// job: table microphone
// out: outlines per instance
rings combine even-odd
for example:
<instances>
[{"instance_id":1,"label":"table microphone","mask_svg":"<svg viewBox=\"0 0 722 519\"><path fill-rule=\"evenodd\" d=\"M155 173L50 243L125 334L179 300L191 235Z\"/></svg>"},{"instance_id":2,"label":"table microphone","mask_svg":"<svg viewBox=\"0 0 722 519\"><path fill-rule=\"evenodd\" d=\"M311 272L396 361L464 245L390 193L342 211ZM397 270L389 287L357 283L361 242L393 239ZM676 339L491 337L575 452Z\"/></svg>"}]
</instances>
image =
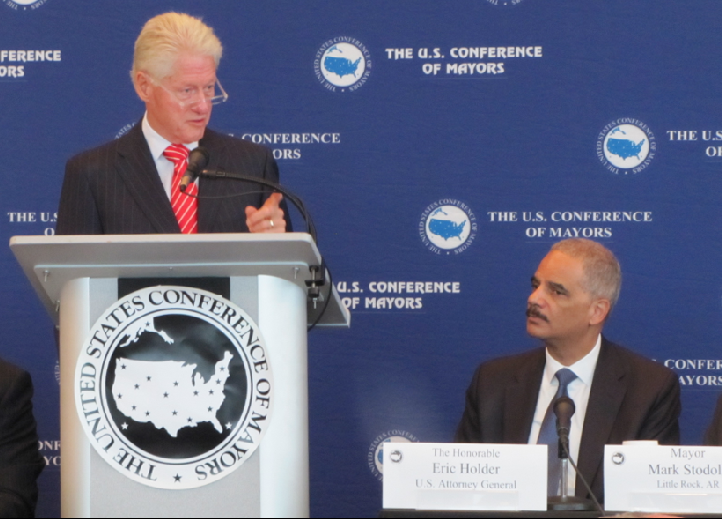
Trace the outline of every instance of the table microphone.
<instances>
[{"instance_id":1,"label":"table microphone","mask_svg":"<svg viewBox=\"0 0 722 519\"><path fill-rule=\"evenodd\" d=\"M569 437L571 426L571 420L576 410L574 401L568 397L561 397L554 402L553 411L557 418L556 425L559 441L559 456L562 465L561 480L561 495L549 498L548 509L556 511L591 511L596 510L604 514L604 511L583 475L579 471L570 454L569 443ZM568 466L570 462L592 498L594 502L568 495Z\"/></svg>"},{"instance_id":2,"label":"table microphone","mask_svg":"<svg viewBox=\"0 0 722 519\"><path fill-rule=\"evenodd\" d=\"M560 397L554 404L553 411L557 418L556 424L557 432L559 436L560 446L563 444L567 447L566 451L568 452L570 428L571 428L571 420L576 410L574 401L568 397ZM568 460L568 456L564 455L564 449L560 448L559 452L562 459L567 458Z\"/></svg>"},{"instance_id":3,"label":"table microphone","mask_svg":"<svg viewBox=\"0 0 722 519\"><path fill-rule=\"evenodd\" d=\"M181 179L179 188L181 192L185 193L188 185L193 182L203 169L207 167L209 160L209 152L203 147L199 146L190 152L186 171L184 175Z\"/></svg>"}]
</instances>

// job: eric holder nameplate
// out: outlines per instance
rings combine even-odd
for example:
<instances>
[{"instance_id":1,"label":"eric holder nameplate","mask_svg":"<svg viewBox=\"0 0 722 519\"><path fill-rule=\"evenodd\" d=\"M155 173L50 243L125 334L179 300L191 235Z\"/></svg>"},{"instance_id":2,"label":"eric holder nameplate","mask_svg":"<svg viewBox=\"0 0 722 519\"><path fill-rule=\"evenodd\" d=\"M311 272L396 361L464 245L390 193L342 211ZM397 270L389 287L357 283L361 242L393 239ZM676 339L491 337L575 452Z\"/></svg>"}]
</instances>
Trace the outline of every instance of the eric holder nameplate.
<instances>
[{"instance_id":1,"label":"eric holder nameplate","mask_svg":"<svg viewBox=\"0 0 722 519\"><path fill-rule=\"evenodd\" d=\"M546 510L547 498L547 447L534 445L445 444L399 443L384 444L384 509L444 510L483 510L498 511L521 510Z\"/></svg>"}]
</instances>

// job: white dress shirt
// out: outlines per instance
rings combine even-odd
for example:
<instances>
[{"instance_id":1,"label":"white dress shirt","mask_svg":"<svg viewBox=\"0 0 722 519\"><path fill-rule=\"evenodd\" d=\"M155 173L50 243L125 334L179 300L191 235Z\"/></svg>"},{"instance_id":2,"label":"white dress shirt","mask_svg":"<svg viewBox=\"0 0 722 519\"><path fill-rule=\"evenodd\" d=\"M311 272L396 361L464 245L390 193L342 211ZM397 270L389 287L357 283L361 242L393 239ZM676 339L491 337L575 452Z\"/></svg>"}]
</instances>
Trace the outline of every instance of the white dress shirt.
<instances>
[{"instance_id":1,"label":"white dress shirt","mask_svg":"<svg viewBox=\"0 0 722 519\"><path fill-rule=\"evenodd\" d=\"M163 155L164 150L173 144L162 137L151 127L148 121L148 114L146 112L142 121L142 130L149 147L166 194L170 201L174 168L174 164ZM198 142L183 145L190 150L194 149L198 146ZM194 180L197 184L198 179Z\"/></svg>"},{"instance_id":2,"label":"white dress shirt","mask_svg":"<svg viewBox=\"0 0 722 519\"><path fill-rule=\"evenodd\" d=\"M529 440L529 444L537 444L540 432L547 410L558 390L559 382L555 375L560 369L567 368L574 372L578 377L568 386L569 396L575 403L576 411L572 419L570 434L570 453L575 463L578 463L579 454L584 422L589 400L591 387L601 347L602 338L600 334L594 348L586 357L571 366L564 366L553 358L547 350L546 355L546 365L539 393L537 406L533 421ZM570 463L569 468L569 495L574 495L576 486L576 475Z\"/></svg>"}]
</instances>

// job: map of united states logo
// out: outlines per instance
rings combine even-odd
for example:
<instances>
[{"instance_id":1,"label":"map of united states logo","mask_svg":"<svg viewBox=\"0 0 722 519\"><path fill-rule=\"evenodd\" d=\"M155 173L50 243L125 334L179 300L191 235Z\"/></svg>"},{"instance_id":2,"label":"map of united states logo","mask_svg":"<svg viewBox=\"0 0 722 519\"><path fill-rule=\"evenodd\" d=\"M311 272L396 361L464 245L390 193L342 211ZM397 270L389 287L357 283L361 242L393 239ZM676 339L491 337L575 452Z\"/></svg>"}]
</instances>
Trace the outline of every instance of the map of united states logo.
<instances>
[{"instance_id":1,"label":"map of united states logo","mask_svg":"<svg viewBox=\"0 0 722 519\"><path fill-rule=\"evenodd\" d=\"M369 51L364 44L354 38L348 37L340 37L327 41L317 52L315 63L315 70L318 81L327 89L334 92L352 92L357 90L365 84L369 77L373 63Z\"/></svg>"},{"instance_id":2,"label":"map of united states logo","mask_svg":"<svg viewBox=\"0 0 722 519\"><path fill-rule=\"evenodd\" d=\"M637 174L647 168L656 155L657 144L654 134L646 124L634 118L621 118L607 125L600 133L597 140L597 156L606 169L616 174Z\"/></svg>"},{"instance_id":3,"label":"map of united states logo","mask_svg":"<svg viewBox=\"0 0 722 519\"><path fill-rule=\"evenodd\" d=\"M204 380L202 375L196 371L197 365L181 361L156 361L152 362L136 361L121 358L116 361L115 378L113 393L116 404L121 414L138 423L151 423L158 429L165 429L171 437L177 438L181 429L197 427L199 423L208 422L221 434L232 427L230 423L225 426L219 422L216 414L225 401L224 389L229 376L229 366L233 356L227 352L223 360L217 363L215 371L208 381ZM129 427L127 422L121 426L125 431Z\"/></svg>"},{"instance_id":4,"label":"map of united states logo","mask_svg":"<svg viewBox=\"0 0 722 519\"><path fill-rule=\"evenodd\" d=\"M475 215L468 205L458 200L447 198L430 205L423 213L419 225L419 233L424 244L431 251L439 255L459 254L469 248L476 236L478 229L478 223Z\"/></svg>"},{"instance_id":5,"label":"map of united states logo","mask_svg":"<svg viewBox=\"0 0 722 519\"><path fill-rule=\"evenodd\" d=\"M194 488L212 483L232 473L252 455L260 443L270 420L272 408L272 376L260 330L243 310L220 296L196 289L179 287L154 287L131 294L107 310L91 331L91 336L79 359L76 374L76 406L90 443L109 464L126 476L145 485L168 489Z\"/></svg>"}]
</instances>

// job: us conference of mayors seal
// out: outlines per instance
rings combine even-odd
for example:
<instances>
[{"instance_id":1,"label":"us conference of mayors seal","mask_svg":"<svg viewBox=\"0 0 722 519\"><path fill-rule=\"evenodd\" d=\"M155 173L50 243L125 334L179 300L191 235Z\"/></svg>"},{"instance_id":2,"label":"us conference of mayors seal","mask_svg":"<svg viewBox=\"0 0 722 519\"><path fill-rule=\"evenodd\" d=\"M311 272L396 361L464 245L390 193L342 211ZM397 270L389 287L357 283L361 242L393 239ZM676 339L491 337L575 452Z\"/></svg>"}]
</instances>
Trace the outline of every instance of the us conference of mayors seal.
<instances>
[{"instance_id":1,"label":"us conference of mayors seal","mask_svg":"<svg viewBox=\"0 0 722 519\"><path fill-rule=\"evenodd\" d=\"M422 215L419 225L419 233L422 241L428 249L438 255L460 254L469 248L475 239L478 228L477 219L470 207L461 201L454 199L442 199L428 206Z\"/></svg>"},{"instance_id":2,"label":"us conference of mayors seal","mask_svg":"<svg viewBox=\"0 0 722 519\"><path fill-rule=\"evenodd\" d=\"M242 309L218 295L192 288L165 286L144 289L127 296L109 308L93 327L78 360L76 371L76 407L86 434L97 453L110 465L132 480L151 487L166 489L185 489L201 487L224 478L240 467L259 446L271 419L273 379L264 342L257 326Z\"/></svg>"},{"instance_id":3,"label":"us conference of mayors seal","mask_svg":"<svg viewBox=\"0 0 722 519\"><path fill-rule=\"evenodd\" d=\"M33 10L45 4L49 0L2 0L7 6L15 10L20 10L25 11L29 9Z\"/></svg>"},{"instance_id":4,"label":"us conference of mayors seal","mask_svg":"<svg viewBox=\"0 0 722 519\"><path fill-rule=\"evenodd\" d=\"M647 124L633 118L621 118L604 127L598 136L596 150L599 161L607 170L618 175L622 172L624 175L640 173L647 168L655 157L657 148L657 142L654 134Z\"/></svg>"},{"instance_id":5,"label":"us conference of mayors seal","mask_svg":"<svg viewBox=\"0 0 722 519\"><path fill-rule=\"evenodd\" d=\"M317 53L314 63L316 77L323 87L334 92L353 92L362 87L367 81L370 75L373 64L370 53L366 46L355 38L347 37L338 37L324 43Z\"/></svg>"},{"instance_id":6,"label":"us conference of mayors seal","mask_svg":"<svg viewBox=\"0 0 722 519\"><path fill-rule=\"evenodd\" d=\"M383 446L390 443L418 443L419 439L412 434L406 431L396 429L387 432L376 437L370 446L368 452L368 465L371 472L378 481L383 481L384 453Z\"/></svg>"}]
</instances>

